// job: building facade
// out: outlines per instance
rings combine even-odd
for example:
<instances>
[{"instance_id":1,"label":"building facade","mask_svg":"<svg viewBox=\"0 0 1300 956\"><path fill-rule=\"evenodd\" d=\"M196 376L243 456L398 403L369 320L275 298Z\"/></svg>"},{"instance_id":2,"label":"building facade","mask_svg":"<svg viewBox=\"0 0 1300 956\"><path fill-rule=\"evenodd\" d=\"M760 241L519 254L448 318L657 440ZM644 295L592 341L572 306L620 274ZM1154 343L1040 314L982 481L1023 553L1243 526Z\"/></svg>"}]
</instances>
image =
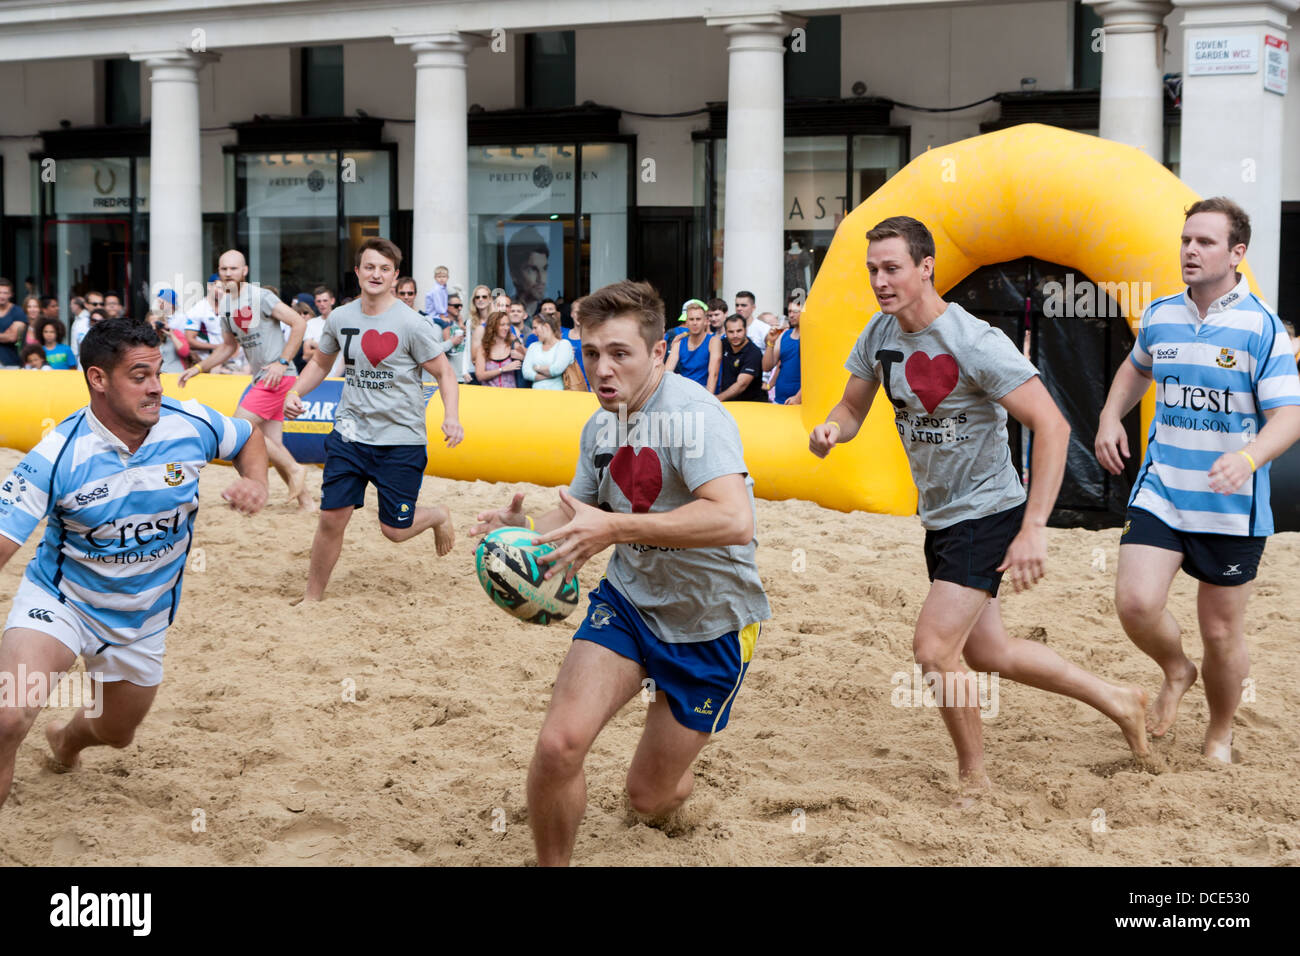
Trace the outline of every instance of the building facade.
<instances>
[{"instance_id":1,"label":"building facade","mask_svg":"<svg viewBox=\"0 0 1300 956\"><path fill-rule=\"evenodd\" d=\"M840 219L919 152L1019 122L1045 122L1106 136L1148 150L1203 194L1224 193L1243 201L1256 223L1249 259L1267 296L1286 313L1300 309L1300 150L1300 97L1286 91L1285 74L1300 58L1286 37L1298 0L1259 3L1129 0L1011 2L711 2L706 15L681 3L520 0L377 2L348 11L324 0L232 0L217 10L195 0L162 3L92 0L62 6L22 1L0 5L0 275L63 301L90 288L125 292L134 315L162 283L196 295L225 247L245 249L253 278L288 297L324 282L347 294L355 248L370 235L390 235L403 249L423 293L440 264L463 291L482 283L526 298L571 298L626 275L656 282L671 310L686 297L755 291L760 310L780 311L788 295L810 286Z\"/></svg>"}]
</instances>

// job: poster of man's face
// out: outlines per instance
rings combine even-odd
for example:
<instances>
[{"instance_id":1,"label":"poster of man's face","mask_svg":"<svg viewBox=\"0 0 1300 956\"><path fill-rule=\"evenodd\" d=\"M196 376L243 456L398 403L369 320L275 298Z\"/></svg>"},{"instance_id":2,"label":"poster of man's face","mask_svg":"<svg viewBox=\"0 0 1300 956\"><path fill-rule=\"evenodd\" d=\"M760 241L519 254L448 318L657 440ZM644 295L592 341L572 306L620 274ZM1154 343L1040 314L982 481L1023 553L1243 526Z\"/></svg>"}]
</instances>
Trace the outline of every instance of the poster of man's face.
<instances>
[{"instance_id":1,"label":"poster of man's face","mask_svg":"<svg viewBox=\"0 0 1300 956\"><path fill-rule=\"evenodd\" d=\"M536 314L541 301L546 298L558 298L562 292L563 258L563 224L559 222L539 223L507 223L505 228L507 280L505 286L507 293L513 298L522 301L529 315Z\"/></svg>"}]
</instances>

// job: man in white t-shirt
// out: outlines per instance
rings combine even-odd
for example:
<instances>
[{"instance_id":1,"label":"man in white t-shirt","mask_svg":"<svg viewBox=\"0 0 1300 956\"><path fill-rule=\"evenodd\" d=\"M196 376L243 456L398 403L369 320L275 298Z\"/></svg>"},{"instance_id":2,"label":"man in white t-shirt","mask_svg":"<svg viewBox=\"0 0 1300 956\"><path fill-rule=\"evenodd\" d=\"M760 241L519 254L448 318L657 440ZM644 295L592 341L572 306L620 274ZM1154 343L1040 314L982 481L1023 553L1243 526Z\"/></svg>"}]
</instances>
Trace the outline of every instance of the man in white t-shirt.
<instances>
[{"instance_id":1,"label":"man in white t-shirt","mask_svg":"<svg viewBox=\"0 0 1300 956\"><path fill-rule=\"evenodd\" d=\"M314 290L314 300L319 316L308 321L303 342L304 369L314 356L319 348L320 337L335 304L334 294L327 286L321 285ZM340 353L328 374L328 378L342 378L344 373L343 357Z\"/></svg>"}]
</instances>

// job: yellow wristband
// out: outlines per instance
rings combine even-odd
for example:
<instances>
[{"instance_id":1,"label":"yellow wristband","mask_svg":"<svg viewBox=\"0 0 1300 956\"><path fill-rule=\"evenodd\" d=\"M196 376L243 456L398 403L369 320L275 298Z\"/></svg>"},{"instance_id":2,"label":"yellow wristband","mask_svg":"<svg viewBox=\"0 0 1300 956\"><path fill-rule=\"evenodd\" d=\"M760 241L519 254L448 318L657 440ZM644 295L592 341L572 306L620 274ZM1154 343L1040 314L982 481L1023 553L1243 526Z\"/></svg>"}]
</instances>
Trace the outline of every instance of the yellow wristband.
<instances>
[{"instance_id":1,"label":"yellow wristband","mask_svg":"<svg viewBox=\"0 0 1300 956\"><path fill-rule=\"evenodd\" d=\"M525 519L527 523L528 530L535 531L535 523L531 516L525 515Z\"/></svg>"},{"instance_id":2,"label":"yellow wristband","mask_svg":"<svg viewBox=\"0 0 1300 956\"><path fill-rule=\"evenodd\" d=\"M832 420L826 423L827 425L836 428L837 432L842 431L840 424L836 421Z\"/></svg>"},{"instance_id":3,"label":"yellow wristband","mask_svg":"<svg viewBox=\"0 0 1300 956\"><path fill-rule=\"evenodd\" d=\"M1244 450L1237 452L1245 457L1250 464L1252 473L1254 473L1257 469L1256 463L1251 455Z\"/></svg>"}]
</instances>

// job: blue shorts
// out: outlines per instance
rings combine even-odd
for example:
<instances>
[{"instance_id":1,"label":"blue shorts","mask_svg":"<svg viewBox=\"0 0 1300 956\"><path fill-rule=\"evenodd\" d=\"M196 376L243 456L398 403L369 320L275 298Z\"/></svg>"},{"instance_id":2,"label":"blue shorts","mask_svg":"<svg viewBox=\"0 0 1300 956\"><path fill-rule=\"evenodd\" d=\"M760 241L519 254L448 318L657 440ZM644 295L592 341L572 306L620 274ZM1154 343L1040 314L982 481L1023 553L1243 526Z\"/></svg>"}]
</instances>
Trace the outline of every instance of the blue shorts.
<instances>
[{"instance_id":1,"label":"blue shorts","mask_svg":"<svg viewBox=\"0 0 1300 956\"><path fill-rule=\"evenodd\" d=\"M1213 533L1186 532L1173 528L1152 513L1143 509L1129 507L1119 544L1138 544L1179 552L1183 555L1182 570L1197 580L1213 585L1227 587L1244 584L1255 579L1267 540L1267 536L1243 536Z\"/></svg>"},{"instance_id":2,"label":"blue shorts","mask_svg":"<svg viewBox=\"0 0 1300 956\"><path fill-rule=\"evenodd\" d=\"M396 445L382 446L342 440L335 429L326 438L322 487L321 510L329 510L352 506L358 508L364 507L366 483L373 483L378 493L379 520L382 524L396 528L410 528L427 460L427 447L422 445Z\"/></svg>"},{"instance_id":3,"label":"blue shorts","mask_svg":"<svg viewBox=\"0 0 1300 956\"><path fill-rule=\"evenodd\" d=\"M761 626L755 623L708 641L692 643L668 643L660 640L651 632L635 607L603 577L598 586L588 594L590 604L587 616L573 638L598 644L642 665L653 684L649 689L654 693L666 694L671 711L677 722L689 729L711 733L725 728L729 720L731 707L748 667Z\"/></svg>"}]
</instances>

